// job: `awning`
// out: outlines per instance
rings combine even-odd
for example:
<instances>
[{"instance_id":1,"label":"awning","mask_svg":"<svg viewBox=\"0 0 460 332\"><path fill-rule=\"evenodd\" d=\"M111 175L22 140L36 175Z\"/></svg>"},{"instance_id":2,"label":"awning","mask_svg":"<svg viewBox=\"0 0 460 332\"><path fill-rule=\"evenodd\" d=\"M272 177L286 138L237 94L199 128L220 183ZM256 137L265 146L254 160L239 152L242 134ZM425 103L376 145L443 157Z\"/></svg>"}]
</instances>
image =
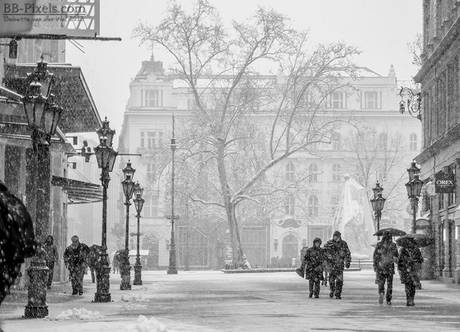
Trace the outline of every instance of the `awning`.
<instances>
[{"instance_id":1,"label":"awning","mask_svg":"<svg viewBox=\"0 0 460 332\"><path fill-rule=\"evenodd\" d=\"M69 201L68 204L80 204L102 202L102 186L88 182L65 178L57 176L52 176L52 185L56 186L60 186L67 193Z\"/></svg>"},{"instance_id":2,"label":"awning","mask_svg":"<svg viewBox=\"0 0 460 332\"><path fill-rule=\"evenodd\" d=\"M80 67L68 65L48 64L48 71L54 74L55 80L55 84L53 88L53 92L57 104L64 108L65 113L62 114L58 127L65 133L74 132L93 132L100 128L102 123L98 112ZM4 84L7 89L11 90L20 95L24 95L26 87L24 83L28 73L34 72L36 64L5 64ZM22 111L14 115L23 119L14 118L15 122L27 123Z\"/></svg>"}]
</instances>

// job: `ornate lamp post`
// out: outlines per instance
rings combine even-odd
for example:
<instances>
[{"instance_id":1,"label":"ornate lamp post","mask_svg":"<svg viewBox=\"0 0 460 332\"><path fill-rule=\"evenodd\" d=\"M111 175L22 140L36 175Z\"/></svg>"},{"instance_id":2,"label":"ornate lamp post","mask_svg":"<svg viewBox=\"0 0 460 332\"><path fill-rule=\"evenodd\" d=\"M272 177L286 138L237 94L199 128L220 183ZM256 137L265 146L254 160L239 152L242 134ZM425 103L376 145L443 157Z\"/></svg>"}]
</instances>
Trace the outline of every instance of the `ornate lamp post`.
<instances>
[{"instance_id":1,"label":"ornate lamp post","mask_svg":"<svg viewBox=\"0 0 460 332\"><path fill-rule=\"evenodd\" d=\"M31 135L34 154L34 159L32 163L35 167L33 177L34 181L32 191L34 196L36 216L35 233L39 245L36 256L33 257L27 270L29 278L28 293L28 303L25 308L24 318L42 318L48 315L48 307L46 303L46 280L48 272L45 262L45 253L41 246L44 240L49 227L50 181L51 172L50 165L49 147L51 143L51 138L55 133L63 109L54 103L54 96L50 93L54 82L54 76L47 69L47 63L43 61L37 63L37 66L32 74L28 74L27 81L28 87L25 95L22 100Z\"/></svg>"},{"instance_id":2,"label":"ornate lamp post","mask_svg":"<svg viewBox=\"0 0 460 332\"><path fill-rule=\"evenodd\" d=\"M412 235L416 233L416 215L418 207L418 198L421 194L423 183L419 178L420 168L417 167L415 161L413 161L410 168L407 169L409 176L409 181L405 184L409 200L410 198L413 217L411 231Z\"/></svg>"},{"instance_id":3,"label":"ornate lamp post","mask_svg":"<svg viewBox=\"0 0 460 332\"><path fill-rule=\"evenodd\" d=\"M422 114L421 116L422 111L421 107L422 105L422 101L421 92L414 92L409 88L405 87L401 87L399 95L401 96L401 100L399 104L400 107L400 111L402 114L407 110L411 116L420 120L421 121Z\"/></svg>"},{"instance_id":4,"label":"ornate lamp post","mask_svg":"<svg viewBox=\"0 0 460 332\"><path fill-rule=\"evenodd\" d=\"M110 268L108 260L107 247L107 191L110 178L109 174L113 169L118 153L112 149L112 145L113 137L116 132L109 127L109 122L106 117L103 126L96 132L98 133L100 144L93 149L97 159L98 166L101 170L101 183L103 187L103 200L102 223L102 244L100 263L96 269L97 287L94 302L111 302L111 294L109 293L110 285Z\"/></svg>"},{"instance_id":5,"label":"ornate lamp post","mask_svg":"<svg viewBox=\"0 0 460 332\"><path fill-rule=\"evenodd\" d=\"M126 216L126 223L125 227L126 231L125 236L125 252L123 256L123 261L121 265L121 279L120 290L131 290L130 279L130 272L131 268L129 260L129 206L131 205L130 200L132 197L134 190L135 183L132 181L135 171L131 166L131 162L128 160L127 166L122 170L124 175L124 179L122 182L123 191L125 196Z\"/></svg>"},{"instance_id":6,"label":"ornate lamp post","mask_svg":"<svg viewBox=\"0 0 460 332\"><path fill-rule=\"evenodd\" d=\"M178 273L176 265L176 255L175 240L174 227L175 223L175 219L179 219L179 216L174 214L174 188L175 190L174 181L174 176L175 178L174 169L175 165L174 161L175 151L177 147L176 142L174 135L174 115L172 118L172 127L171 150L172 152L171 167L171 215L166 218L171 220L171 233L170 248L169 263L169 267L166 274L176 274Z\"/></svg>"},{"instance_id":7,"label":"ornate lamp post","mask_svg":"<svg viewBox=\"0 0 460 332\"><path fill-rule=\"evenodd\" d=\"M374 211L377 229L378 232L380 229L380 224L382 212L386 199L382 197L382 193L383 189L380 185L378 181L377 180L376 187L372 188L374 196L374 197L370 199L371 204ZM378 240L380 240L380 236L378 236Z\"/></svg>"},{"instance_id":8,"label":"ornate lamp post","mask_svg":"<svg viewBox=\"0 0 460 332\"><path fill-rule=\"evenodd\" d=\"M142 267L140 259L140 219L141 215L140 214L143 208L144 203L144 199L142 198L142 194L144 189L140 187L139 183L137 181L134 191L134 195L136 196L133 200L137 214L137 252L135 266L134 265L135 274L133 284L136 285L142 285L142 277L141 270L142 272Z\"/></svg>"}]
</instances>

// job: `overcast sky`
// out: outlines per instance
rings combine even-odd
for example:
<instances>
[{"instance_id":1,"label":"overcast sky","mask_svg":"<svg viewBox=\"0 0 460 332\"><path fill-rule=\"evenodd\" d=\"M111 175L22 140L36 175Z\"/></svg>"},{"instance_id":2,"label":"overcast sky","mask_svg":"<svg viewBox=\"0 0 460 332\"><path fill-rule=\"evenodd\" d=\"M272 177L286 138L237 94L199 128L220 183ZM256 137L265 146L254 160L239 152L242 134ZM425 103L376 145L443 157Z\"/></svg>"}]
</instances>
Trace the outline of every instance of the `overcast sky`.
<instances>
[{"instance_id":1,"label":"overcast sky","mask_svg":"<svg viewBox=\"0 0 460 332\"><path fill-rule=\"evenodd\" d=\"M422 33L422 1L418 0L209 0L217 8L225 21L230 23L232 19L240 21L250 16L260 3L290 17L293 27L300 29L310 29L311 42L320 43L342 41L359 47L363 52L356 60L359 65L366 67L382 75L387 75L391 64L393 63L398 80L410 80L417 70L412 64L412 58L406 43L414 41L417 33ZM145 45L139 45L139 41L131 38L132 29L140 21L156 25L160 20L167 7L167 0L101 0L100 37L121 37L123 41L78 41L83 47L83 53L67 41L66 62L81 67L101 117L107 116L118 135L120 133L126 104L129 97L129 82L139 71L142 61L150 59L151 52ZM154 50L155 59L163 61L166 69L169 61L159 50ZM189 7L192 0L179 1Z\"/></svg>"}]
</instances>

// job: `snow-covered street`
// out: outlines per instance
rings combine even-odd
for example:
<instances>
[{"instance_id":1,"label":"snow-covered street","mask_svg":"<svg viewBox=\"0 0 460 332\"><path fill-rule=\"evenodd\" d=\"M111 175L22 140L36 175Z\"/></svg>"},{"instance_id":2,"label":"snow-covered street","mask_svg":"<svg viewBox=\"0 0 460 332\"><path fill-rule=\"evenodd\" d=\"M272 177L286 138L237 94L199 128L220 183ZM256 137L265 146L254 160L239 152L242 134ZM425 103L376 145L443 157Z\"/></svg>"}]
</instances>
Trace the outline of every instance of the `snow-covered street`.
<instances>
[{"instance_id":1,"label":"snow-covered street","mask_svg":"<svg viewBox=\"0 0 460 332\"><path fill-rule=\"evenodd\" d=\"M22 318L25 303L13 303L14 296L19 299L16 290L7 298L1 309L4 332L29 331L114 331L241 331L245 330L258 331L454 331L460 330L460 287L452 285L445 285L435 281L422 281L423 289L417 292L415 299L416 307L406 308L403 288L399 281L399 276L395 275L393 306L378 305L373 271L345 271L345 283L342 300L330 299L328 291L323 285L319 299L308 299L308 283L292 272L225 274L219 271L179 271L179 275L167 275L165 271L143 271L144 286L133 286L131 291L119 291L119 275L111 275L112 303L93 303L95 288L86 274L83 296L72 296L70 285L54 285L48 296L49 317L41 319L27 320Z\"/></svg>"}]
</instances>

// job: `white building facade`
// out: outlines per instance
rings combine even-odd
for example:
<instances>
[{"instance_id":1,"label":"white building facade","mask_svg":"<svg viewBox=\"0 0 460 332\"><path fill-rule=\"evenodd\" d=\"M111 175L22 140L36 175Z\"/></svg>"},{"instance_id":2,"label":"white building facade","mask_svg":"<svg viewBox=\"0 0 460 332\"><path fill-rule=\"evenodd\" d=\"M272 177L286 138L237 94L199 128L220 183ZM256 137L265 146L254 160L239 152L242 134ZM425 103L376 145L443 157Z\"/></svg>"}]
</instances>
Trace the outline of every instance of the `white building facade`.
<instances>
[{"instance_id":1,"label":"white building facade","mask_svg":"<svg viewBox=\"0 0 460 332\"><path fill-rule=\"evenodd\" d=\"M332 92L325 104L325 113L343 114L344 124L336 128L330 142L316 144L285 159L268 172L267 176L293 181L302 174L307 177L305 182L279 201L276 209L259 213L239 211L242 247L252 266L282 265L291 264L293 258L298 258L300 249L304 246L311 246L314 238L318 237L325 241L331 238L337 216L345 173L358 181L370 194L377 181L384 187L383 196L387 198L387 203L380 227L397 227L410 229L411 211L407 210L409 203L404 185L406 181L406 170L420 149L420 121L399 113L399 90L395 72L391 66L388 76L382 76L364 68L360 79L354 80L348 79L349 86ZM147 268L166 268L169 263L169 242L171 238L171 222L165 217L171 214L171 164L162 162L161 158L171 158L170 144L173 114L175 123L175 135L180 137L192 112L193 98L177 76L165 73L162 62L153 60L143 61L139 72L130 84L130 97L124 116L123 128L119 138L119 152L127 154L139 153L143 156L129 158L137 172L134 177L145 189L144 194L145 204L141 216L141 249L149 249L150 253ZM192 268L222 268L225 263L228 245L228 227L218 225L213 217L199 215L184 208L192 205L177 203L177 213L181 216L176 222L175 235L179 268L188 265ZM269 123L271 115L258 113L261 125ZM129 157L121 157L119 169L125 167ZM130 230L136 228L136 218L130 218ZM269 79L280 79L276 74ZM135 246L133 237L131 244L133 250ZM120 209L120 215L124 215L124 209Z\"/></svg>"}]
</instances>

